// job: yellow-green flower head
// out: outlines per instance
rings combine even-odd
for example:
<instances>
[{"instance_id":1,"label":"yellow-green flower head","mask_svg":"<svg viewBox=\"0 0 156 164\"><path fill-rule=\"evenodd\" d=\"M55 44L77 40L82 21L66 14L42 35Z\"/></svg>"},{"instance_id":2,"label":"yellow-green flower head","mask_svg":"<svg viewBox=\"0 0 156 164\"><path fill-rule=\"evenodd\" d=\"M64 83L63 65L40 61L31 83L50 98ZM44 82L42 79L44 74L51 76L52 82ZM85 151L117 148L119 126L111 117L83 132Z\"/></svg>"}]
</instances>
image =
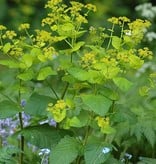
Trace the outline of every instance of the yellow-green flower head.
<instances>
[{"instance_id":1,"label":"yellow-green flower head","mask_svg":"<svg viewBox=\"0 0 156 164\"><path fill-rule=\"evenodd\" d=\"M24 23L20 25L18 29L20 30L18 31L26 30L30 28L30 24L26 23Z\"/></svg>"},{"instance_id":2,"label":"yellow-green flower head","mask_svg":"<svg viewBox=\"0 0 156 164\"><path fill-rule=\"evenodd\" d=\"M6 31L6 32L3 36L2 35L3 39L9 38L7 39L12 39L18 35L14 32L16 31L11 31L13 30L9 31L10 30Z\"/></svg>"},{"instance_id":3,"label":"yellow-green flower head","mask_svg":"<svg viewBox=\"0 0 156 164\"><path fill-rule=\"evenodd\" d=\"M111 17L113 18L109 18L108 21L109 22L113 23L114 24L119 24L119 18L115 17Z\"/></svg>"},{"instance_id":4,"label":"yellow-green flower head","mask_svg":"<svg viewBox=\"0 0 156 164\"><path fill-rule=\"evenodd\" d=\"M120 20L118 21L126 22L130 22L130 19L124 16L122 17L117 18Z\"/></svg>"},{"instance_id":5,"label":"yellow-green flower head","mask_svg":"<svg viewBox=\"0 0 156 164\"><path fill-rule=\"evenodd\" d=\"M150 22L146 20L136 19L136 20L128 24L129 28L134 31L135 30L141 30L141 31L149 27L151 24Z\"/></svg>"},{"instance_id":6,"label":"yellow-green flower head","mask_svg":"<svg viewBox=\"0 0 156 164\"><path fill-rule=\"evenodd\" d=\"M81 24L82 23L88 23L88 21L84 16L80 15L79 14L76 18L76 21Z\"/></svg>"},{"instance_id":7,"label":"yellow-green flower head","mask_svg":"<svg viewBox=\"0 0 156 164\"><path fill-rule=\"evenodd\" d=\"M49 17L45 18L42 20L42 26L47 25L45 24L49 25L53 25L51 24L55 21L51 18Z\"/></svg>"},{"instance_id":8,"label":"yellow-green flower head","mask_svg":"<svg viewBox=\"0 0 156 164\"><path fill-rule=\"evenodd\" d=\"M47 112L48 110L51 114L53 118L56 122L61 122L66 116L66 112L68 108L68 106L64 100L58 100L54 106L52 103L48 104Z\"/></svg>"},{"instance_id":9,"label":"yellow-green flower head","mask_svg":"<svg viewBox=\"0 0 156 164\"><path fill-rule=\"evenodd\" d=\"M36 40L39 42L47 42L52 40L52 38L51 33L44 30L36 30L37 34Z\"/></svg>"},{"instance_id":10,"label":"yellow-green flower head","mask_svg":"<svg viewBox=\"0 0 156 164\"><path fill-rule=\"evenodd\" d=\"M150 51L148 47L144 47L143 49L138 49L138 53L141 58L151 58L153 55L152 51Z\"/></svg>"},{"instance_id":11,"label":"yellow-green flower head","mask_svg":"<svg viewBox=\"0 0 156 164\"><path fill-rule=\"evenodd\" d=\"M0 25L0 26L0 31L8 29L4 26L2 25Z\"/></svg>"},{"instance_id":12,"label":"yellow-green flower head","mask_svg":"<svg viewBox=\"0 0 156 164\"><path fill-rule=\"evenodd\" d=\"M98 116L94 119L96 120L98 125L100 128L104 128L104 127L109 125L110 124L109 119L109 117L104 118L99 116Z\"/></svg>"},{"instance_id":13,"label":"yellow-green flower head","mask_svg":"<svg viewBox=\"0 0 156 164\"><path fill-rule=\"evenodd\" d=\"M45 6L45 8L54 8L52 7L62 2L62 0L49 0Z\"/></svg>"},{"instance_id":14,"label":"yellow-green flower head","mask_svg":"<svg viewBox=\"0 0 156 164\"><path fill-rule=\"evenodd\" d=\"M96 10L97 10L95 5L91 4L86 4L85 7L86 8L89 10L96 12Z\"/></svg>"},{"instance_id":15,"label":"yellow-green flower head","mask_svg":"<svg viewBox=\"0 0 156 164\"><path fill-rule=\"evenodd\" d=\"M95 55L96 57L95 53L89 52L91 53L85 53L83 57L82 55L81 61L83 66L86 67L91 66L91 65L96 63Z\"/></svg>"}]
</instances>

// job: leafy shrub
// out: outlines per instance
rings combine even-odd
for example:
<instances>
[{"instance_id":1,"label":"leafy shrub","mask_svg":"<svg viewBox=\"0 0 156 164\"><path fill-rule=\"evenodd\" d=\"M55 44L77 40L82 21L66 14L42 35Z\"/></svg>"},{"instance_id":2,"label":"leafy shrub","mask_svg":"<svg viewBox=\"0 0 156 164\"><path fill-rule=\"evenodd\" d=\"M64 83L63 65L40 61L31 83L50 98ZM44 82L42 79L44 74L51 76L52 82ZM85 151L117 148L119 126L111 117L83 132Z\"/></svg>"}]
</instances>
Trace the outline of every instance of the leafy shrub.
<instances>
[{"instance_id":1,"label":"leafy shrub","mask_svg":"<svg viewBox=\"0 0 156 164\"><path fill-rule=\"evenodd\" d=\"M31 27L27 22L20 25L17 32L8 29L4 26L0 24L0 44L1 58L0 62L1 66L1 87L0 118L4 118L11 117L18 113L21 126L16 130L15 134L9 137L9 143L17 146L18 139L20 150L15 158L21 163L27 163L26 161L38 163L39 160L35 153L31 154L27 144L28 142L40 148L49 148L51 151L49 159L50 163L62 164L75 163L97 164L102 163L120 163L124 160L137 162L140 156L145 156L151 158L150 160L155 157L154 151L155 143L155 109L147 103L143 104L142 102L147 101L147 97L155 86L155 74L148 75L145 79L151 82L145 86L135 75L137 71L143 66L145 61L152 58L152 52L146 47L142 47L141 42L144 36L146 30L150 25L149 21L138 19L132 21L126 17L113 17L107 20L112 25L109 29L101 27L96 28L92 26L87 30L85 24L88 23L87 17L90 12L96 12L96 7L90 3L85 5L79 2L71 1L69 7L60 0L49 0L45 6L48 10L47 17L42 20L42 28L34 30L32 34L29 31ZM23 124L23 112L31 116L30 125L26 127ZM54 120L53 125L46 124L47 120ZM145 143L148 148L143 148Z\"/></svg>"}]
</instances>

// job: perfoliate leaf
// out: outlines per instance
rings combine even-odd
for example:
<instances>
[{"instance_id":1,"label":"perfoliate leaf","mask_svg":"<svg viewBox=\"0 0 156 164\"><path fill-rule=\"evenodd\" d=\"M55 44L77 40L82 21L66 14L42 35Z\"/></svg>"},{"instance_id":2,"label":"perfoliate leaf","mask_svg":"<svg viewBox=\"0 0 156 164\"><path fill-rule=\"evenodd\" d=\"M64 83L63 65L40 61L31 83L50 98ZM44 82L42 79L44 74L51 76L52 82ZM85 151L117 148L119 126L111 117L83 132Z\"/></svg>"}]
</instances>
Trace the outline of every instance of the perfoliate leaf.
<instances>
[{"instance_id":1,"label":"perfoliate leaf","mask_svg":"<svg viewBox=\"0 0 156 164\"><path fill-rule=\"evenodd\" d=\"M46 79L49 75L56 75L56 73L53 69L52 71L52 68L48 66L43 68L39 71L38 77L37 75L37 80L42 80Z\"/></svg>"},{"instance_id":2,"label":"perfoliate leaf","mask_svg":"<svg viewBox=\"0 0 156 164\"><path fill-rule=\"evenodd\" d=\"M89 95L85 95L81 96L82 99L84 104L88 107L88 110L92 111L101 116L105 116L109 109L112 103L112 101L105 97L101 95L95 95L91 94Z\"/></svg>"},{"instance_id":3,"label":"perfoliate leaf","mask_svg":"<svg viewBox=\"0 0 156 164\"><path fill-rule=\"evenodd\" d=\"M17 104L14 103L10 101L6 100L2 101L0 103L0 119L1 119L14 116L16 114L20 111L20 109Z\"/></svg>"},{"instance_id":4,"label":"perfoliate leaf","mask_svg":"<svg viewBox=\"0 0 156 164\"><path fill-rule=\"evenodd\" d=\"M27 68L31 67L31 66L33 63L33 57L31 55L27 54L26 54L22 56L22 62L25 66L25 68Z\"/></svg>"},{"instance_id":5,"label":"perfoliate leaf","mask_svg":"<svg viewBox=\"0 0 156 164\"><path fill-rule=\"evenodd\" d=\"M10 43L6 43L3 47L3 51L4 53L8 53L11 48L11 44Z\"/></svg>"},{"instance_id":6,"label":"perfoliate leaf","mask_svg":"<svg viewBox=\"0 0 156 164\"><path fill-rule=\"evenodd\" d=\"M50 163L59 164L69 164L73 162L76 158L77 157L79 152L79 148L80 146L78 141L74 138L67 136L62 139L61 140L52 151L50 155Z\"/></svg>"},{"instance_id":7,"label":"perfoliate leaf","mask_svg":"<svg viewBox=\"0 0 156 164\"><path fill-rule=\"evenodd\" d=\"M68 69L68 72L75 78L81 81L84 81L88 79L88 72L80 68L75 67L71 67L73 68Z\"/></svg>"},{"instance_id":8,"label":"perfoliate leaf","mask_svg":"<svg viewBox=\"0 0 156 164\"><path fill-rule=\"evenodd\" d=\"M78 50L86 43L82 41L77 43L73 46L73 47L71 51L72 52L78 51Z\"/></svg>"},{"instance_id":9,"label":"perfoliate leaf","mask_svg":"<svg viewBox=\"0 0 156 164\"><path fill-rule=\"evenodd\" d=\"M138 69L144 64L144 60L140 59L138 56L134 55L130 55L129 58L129 62L130 66L134 69Z\"/></svg>"},{"instance_id":10,"label":"perfoliate leaf","mask_svg":"<svg viewBox=\"0 0 156 164\"><path fill-rule=\"evenodd\" d=\"M47 96L36 94L38 93L33 93L35 94L32 94L25 106L24 111L29 114L35 116L46 116L47 114L46 110L48 103L53 102L53 99Z\"/></svg>"},{"instance_id":11,"label":"perfoliate leaf","mask_svg":"<svg viewBox=\"0 0 156 164\"><path fill-rule=\"evenodd\" d=\"M0 64L8 67L9 68L19 68L19 64L15 61L11 60L0 60Z\"/></svg>"},{"instance_id":12,"label":"perfoliate leaf","mask_svg":"<svg viewBox=\"0 0 156 164\"><path fill-rule=\"evenodd\" d=\"M121 77L116 77L114 78L113 79L113 80L116 85L117 86L123 91L128 91L132 86L134 84L125 78Z\"/></svg>"},{"instance_id":13,"label":"perfoliate leaf","mask_svg":"<svg viewBox=\"0 0 156 164\"><path fill-rule=\"evenodd\" d=\"M31 70L30 69L24 72L25 73L20 73L17 77L22 80L24 81L28 81L33 79L35 75L35 73Z\"/></svg>"},{"instance_id":14,"label":"perfoliate leaf","mask_svg":"<svg viewBox=\"0 0 156 164\"><path fill-rule=\"evenodd\" d=\"M112 46L117 49L119 49L121 46L121 38L117 37L118 36L113 36L112 39Z\"/></svg>"}]
</instances>

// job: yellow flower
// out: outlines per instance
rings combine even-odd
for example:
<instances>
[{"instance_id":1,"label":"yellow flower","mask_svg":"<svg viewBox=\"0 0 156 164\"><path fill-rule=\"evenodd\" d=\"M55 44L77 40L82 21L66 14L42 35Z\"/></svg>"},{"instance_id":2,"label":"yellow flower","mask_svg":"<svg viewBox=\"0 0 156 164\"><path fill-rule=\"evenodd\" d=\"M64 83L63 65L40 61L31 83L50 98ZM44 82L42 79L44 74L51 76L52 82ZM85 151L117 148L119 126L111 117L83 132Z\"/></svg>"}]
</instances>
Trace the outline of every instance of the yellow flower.
<instances>
[{"instance_id":1,"label":"yellow flower","mask_svg":"<svg viewBox=\"0 0 156 164\"><path fill-rule=\"evenodd\" d=\"M146 47L142 48L144 49L138 49L138 53L140 57L145 58L151 58L153 55L152 51L151 51Z\"/></svg>"},{"instance_id":2,"label":"yellow flower","mask_svg":"<svg viewBox=\"0 0 156 164\"><path fill-rule=\"evenodd\" d=\"M8 29L4 26L2 25L0 25L0 26L0 31Z\"/></svg>"},{"instance_id":3,"label":"yellow flower","mask_svg":"<svg viewBox=\"0 0 156 164\"><path fill-rule=\"evenodd\" d=\"M92 11L96 12L96 10L97 10L95 5L91 4L86 4L85 6L88 10L92 10Z\"/></svg>"},{"instance_id":4,"label":"yellow flower","mask_svg":"<svg viewBox=\"0 0 156 164\"><path fill-rule=\"evenodd\" d=\"M66 112L68 108L68 107L65 101L63 100L58 100L54 106L52 103L48 104L47 111L49 111L51 114L53 118L56 122L61 122L66 116Z\"/></svg>"},{"instance_id":5,"label":"yellow flower","mask_svg":"<svg viewBox=\"0 0 156 164\"><path fill-rule=\"evenodd\" d=\"M109 18L108 21L109 22L113 23L114 24L119 24L119 18L115 17L111 17L113 18Z\"/></svg>"},{"instance_id":6,"label":"yellow flower","mask_svg":"<svg viewBox=\"0 0 156 164\"><path fill-rule=\"evenodd\" d=\"M16 31L11 31L13 30L9 31L10 30L6 31L6 32L3 36L2 35L3 39L9 38L7 39L12 39L16 36L18 35L14 32Z\"/></svg>"},{"instance_id":7,"label":"yellow flower","mask_svg":"<svg viewBox=\"0 0 156 164\"><path fill-rule=\"evenodd\" d=\"M26 23L24 23L20 25L18 29L19 29L19 31L25 30L30 28L30 24Z\"/></svg>"},{"instance_id":8,"label":"yellow flower","mask_svg":"<svg viewBox=\"0 0 156 164\"><path fill-rule=\"evenodd\" d=\"M96 120L98 125L100 128L104 128L104 127L109 125L109 117L104 118L102 117L97 116L95 119Z\"/></svg>"},{"instance_id":9,"label":"yellow flower","mask_svg":"<svg viewBox=\"0 0 156 164\"><path fill-rule=\"evenodd\" d=\"M86 67L91 66L91 65L96 63L95 54L96 53L90 53L92 52L88 53L84 54L84 55L81 59L81 60L83 67Z\"/></svg>"}]
</instances>

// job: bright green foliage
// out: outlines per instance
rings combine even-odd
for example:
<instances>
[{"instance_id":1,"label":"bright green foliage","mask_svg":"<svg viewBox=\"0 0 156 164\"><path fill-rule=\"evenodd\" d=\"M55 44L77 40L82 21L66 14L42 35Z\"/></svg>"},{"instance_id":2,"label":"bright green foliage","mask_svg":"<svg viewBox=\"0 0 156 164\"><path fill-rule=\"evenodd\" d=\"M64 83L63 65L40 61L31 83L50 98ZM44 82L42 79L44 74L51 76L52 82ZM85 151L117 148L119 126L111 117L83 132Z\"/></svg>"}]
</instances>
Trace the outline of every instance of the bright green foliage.
<instances>
[{"instance_id":1,"label":"bright green foliage","mask_svg":"<svg viewBox=\"0 0 156 164\"><path fill-rule=\"evenodd\" d=\"M50 163L52 163L63 164L61 163L67 164L71 163L75 160L78 155L80 150L79 150L81 146L79 142L74 138L67 136L63 138L62 138L58 144L53 150L51 153L50 158Z\"/></svg>"},{"instance_id":2,"label":"bright green foliage","mask_svg":"<svg viewBox=\"0 0 156 164\"><path fill-rule=\"evenodd\" d=\"M5 100L3 101L1 101L0 104L0 117L1 119L14 116L14 115L20 111L20 110L19 106L15 103L11 101Z\"/></svg>"},{"instance_id":3,"label":"bright green foliage","mask_svg":"<svg viewBox=\"0 0 156 164\"><path fill-rule=\"evenodd\" d=\"M86 106L87 104L88 110L92 111L101 116L105 116L109 109L112 103L110 100L103 96L99 95L95 95L89 94L91 95L87 95L81 96L83 101Z\"/></svg>"},{"instance_id":4,"label":"bright green foliage","mask_svg":"<svg viewBox=\"0 0 156 164\"><path fill-rule=\"evenodd\" d=\"M0 118L4 118L11 117L16 114L19 114L20 126L12 137L12 143L17 143L17 136L21 136L20 145L23 145L22 136L24 136L24 146L28 141L40 148L46 147L51 149L50 160L50 164L70 164L68 163L81 164L120 163L126 152L132 154L132 159L128 159L127 164L130 160L135 163L140 159L134 159L135 156L147 156L151 158L155 158L154 151L156 141L155 130L156 119L155 110L156 104L154 101L156 96L154 92L155 90L155 73L148 72L144 79L136 77L141 68L147 60L152 59L152 52L146 47L142 47L142 41L146 31L150 25L149 21L138 19L132 21L126 17L113 17L108 19L111 27L88 27L84 25L88 23L88 13L96 11L96 7L91 4L85 4L74 1L69 1L69 5L60 0L49 0L45 6L48 10L48 15L41 21L42 28L33 31L30 24L26 23L21 24L16 32L9 30L4 26L0 24L0 64L2 67L0 79ZM24 128L21 115L23 111L31 116L30 125ZM57 125L52 127L46 124L42 125L41 122L50 119L54 120ZM24 149L24 154L17 152L20 160L27 160L28 154ZM146 144L150 153L141 147ZM21 103L22 99L26 100L26 106ZM21 151L24 147L19 146ZM134 146L137 145L137 152ZM35 163L33 160L28 163Z\"/></svg>"}]
</instances>

